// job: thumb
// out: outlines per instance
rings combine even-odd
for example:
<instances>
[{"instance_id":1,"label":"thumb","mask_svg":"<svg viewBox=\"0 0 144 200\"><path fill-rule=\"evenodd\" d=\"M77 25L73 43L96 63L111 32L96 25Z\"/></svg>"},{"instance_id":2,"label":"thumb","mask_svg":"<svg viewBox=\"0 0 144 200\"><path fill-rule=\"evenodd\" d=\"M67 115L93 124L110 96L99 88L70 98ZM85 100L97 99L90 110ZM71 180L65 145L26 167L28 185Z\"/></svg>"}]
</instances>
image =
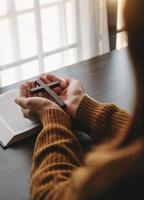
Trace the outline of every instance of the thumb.
<instances>
[{"instance_id":1,"label":"thumb","mask_svg":"<svg viewBox=\"0 0 144 200\"><path fill-rule=\"evenodd\" d=\"M28 100L27 98L23 97L19 97L15 99L16 104L17 104L23 108L27 108Z\"/></svg>"},{"instance_id":2,"label":"thumb","mask_svg":"<svg viewBox=\"0 0 144 200\"><path fill-rule=\"evenodd\" d=\"M71 84L74 79L70 77L66 77L65 80L65 81L68 87L70 84Z\"/></svg>"}]
</instances>

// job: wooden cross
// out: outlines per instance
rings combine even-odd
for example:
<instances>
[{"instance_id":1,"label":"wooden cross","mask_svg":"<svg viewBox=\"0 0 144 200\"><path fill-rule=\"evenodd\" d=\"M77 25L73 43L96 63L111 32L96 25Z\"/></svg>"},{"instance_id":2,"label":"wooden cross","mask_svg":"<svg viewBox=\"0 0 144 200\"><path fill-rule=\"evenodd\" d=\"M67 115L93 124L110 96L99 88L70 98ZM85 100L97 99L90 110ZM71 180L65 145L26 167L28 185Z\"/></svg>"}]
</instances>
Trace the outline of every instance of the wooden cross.
<instances>
[{"instance_id":1,"label":"wooden cross","mask_svg":"<svg viewBox=\"0 0 144 200\"><path fill-rule=\"evenodd\" d=\"M31 89L30 88L30 92L33 94L38 93L44 91L49 95L52 97L52 98L61 108L66 109L67 106L66 105L59 97L52 89L56 88L56 87L60 86L60 82L56 81L48 84L46 84L42 81L39 79L34 82L39 86Z\"/></svg>"}]
</instances>

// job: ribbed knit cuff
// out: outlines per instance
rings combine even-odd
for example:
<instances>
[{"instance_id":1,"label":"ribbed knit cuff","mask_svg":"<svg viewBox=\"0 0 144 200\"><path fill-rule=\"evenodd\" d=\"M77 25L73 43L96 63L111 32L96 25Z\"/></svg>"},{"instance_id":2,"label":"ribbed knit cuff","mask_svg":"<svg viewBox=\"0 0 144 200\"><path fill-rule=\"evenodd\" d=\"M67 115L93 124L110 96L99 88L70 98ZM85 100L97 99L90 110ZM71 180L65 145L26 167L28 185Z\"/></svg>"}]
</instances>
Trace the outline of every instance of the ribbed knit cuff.
<instances>
[{"instance_id":1,"label":"ribbed knit cuff","mask_svg":"<svg viewBox=\"0 0 144 200\"><path fill-rule=\"evenodd\" d=\"M40 119L41 123L42 121L43 126L46 126L48 124L54 124L52 123L62 125L68 128L71 128L71 120L70 116L63 111L56 109L50 109L45 111L41 114Z\"/></svg>"},{"instance_id":2,"label":"ribbed knit cuff","mask_svg":"<svg viewBox=\"0 0 144 200\"><path fill-rule=\"evenodd\" d=\"M82 100L77 110L75 118L75 121L78 126L82 128L88 128L89 125L92 119L93 115L97 113L98 112L99 112L99 110L100 102L96 101L90 97L86 94L85 95ZM97 109L98 107L98 110Z\"/></svg>"}]
</instances>

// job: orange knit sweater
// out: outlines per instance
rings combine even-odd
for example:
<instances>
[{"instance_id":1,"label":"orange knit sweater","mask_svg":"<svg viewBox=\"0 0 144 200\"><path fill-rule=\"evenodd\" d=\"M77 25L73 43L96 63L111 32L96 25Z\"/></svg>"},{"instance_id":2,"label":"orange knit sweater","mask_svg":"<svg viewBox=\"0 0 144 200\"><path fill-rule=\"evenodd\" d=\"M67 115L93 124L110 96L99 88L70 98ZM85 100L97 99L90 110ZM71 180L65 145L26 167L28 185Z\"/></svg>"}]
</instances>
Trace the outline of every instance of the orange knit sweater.
<instances>
[{"instance_id":1,"label":"orange knit sweater","mask_svg":"<svg viewBox=\"0 0 144 200\"><path fill-rule=\"evenodd\" d=\"M119 195L125 195L128 190L126 192L122 191L126 188L127 180L132 180L127 177L133 177L134 172L141 170L136 170L143 151L143 142L138 141L124 148L118 148L118 144L123 140L124 140L127 134L127 129L132 117L125 111L117 107L113 104L101 103L97 102L86 95L85 96L79 106L76 114L75 123L77 126L78 130L82 131L90 135L94 139L95 144L90 152L86 156L77 138L71 128L71 119L67 114L59 110L49 110L43 113L41 117L43 128L40 134L38 135L33 155L32 167L30 181L30 191L32 200L40 200L44 199L53 200L79 200L102 199L123 199L121 198L116 198L117 193L113 192L123 187L119 192Z\"/></svg>"}]
</instances>

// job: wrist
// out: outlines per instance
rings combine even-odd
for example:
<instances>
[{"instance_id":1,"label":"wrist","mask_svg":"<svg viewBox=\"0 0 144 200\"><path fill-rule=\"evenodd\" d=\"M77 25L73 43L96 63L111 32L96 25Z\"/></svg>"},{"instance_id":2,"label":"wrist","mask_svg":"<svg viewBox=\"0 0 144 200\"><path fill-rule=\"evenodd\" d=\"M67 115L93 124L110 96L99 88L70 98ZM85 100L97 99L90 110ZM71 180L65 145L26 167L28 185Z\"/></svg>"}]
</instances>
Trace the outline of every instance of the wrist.
<instances>
[{"instance_id":1,"label":"wrist","mask_svg":"<svg viewBox=\"0 0 144 200\"><path fill-rule=\"evenodd\" d=\"M46 106L41 109L39 113L39 118L41 122L42 120L41 121L43 114L43 113L48 112L50 110L54 110L63 111L58 105L54 104L51 106Z\"/></svg>"},{"instance_id":2,"label":"wrist","mask_svg":"<svg viewBox=\"0 0 144 200\"><path fill-rule=\"evenodd\" d=\"M70 128L71 126L71 121L70 116L63 111L64 110L56 109L48 109L50 110L45 110L45 111L41 113L40 118L40 120L43 125L44 126L49 124L58 123L62 125L64 125Z\"/></svg>"},{"instance_id":3,"label":"wrist","mask_svg":"<svg viewBox=\"0 0 144 200\"><path fill-rule=\"evenodd\" d=\"M84 94L81 95L73 98L72 97L71 101L68 106L68 114L73 118L75 118L76 113L79 106L84 96Z\"/></svg>"}]
</instances>

